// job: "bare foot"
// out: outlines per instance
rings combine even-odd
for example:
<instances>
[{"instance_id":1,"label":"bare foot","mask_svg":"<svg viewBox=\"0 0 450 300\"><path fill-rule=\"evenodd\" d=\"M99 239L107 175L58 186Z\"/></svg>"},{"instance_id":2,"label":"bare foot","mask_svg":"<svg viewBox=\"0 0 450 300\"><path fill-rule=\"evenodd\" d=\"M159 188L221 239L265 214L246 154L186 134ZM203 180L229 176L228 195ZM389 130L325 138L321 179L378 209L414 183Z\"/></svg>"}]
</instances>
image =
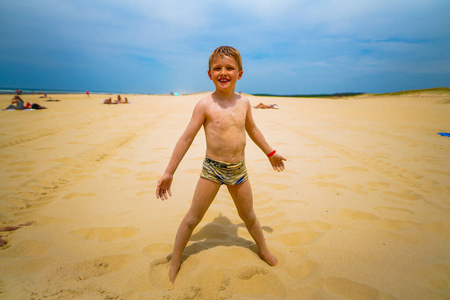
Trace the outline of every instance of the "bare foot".
<instances>
[{"instance_id":1,"label":"bare foot","mask_svg":"<svg viewBox=\"0 0 450 300\"><path fill-rule=\"evenodd\" d=\"M260 253L259 256L267 263L272 266L274 266L278 264L278 261L276 257L269 252L268 252L264 254Z\"/></svg>"},{"instance_id":2,"label":"bare foot","mask_svg":"<svg viewBox=\"0 0 450 300\"><path fill-rule=\"evenodd\" d=\"M175 263L171 261L169 265L169 279L172 284L174 283L176 277L180 267L180 263Z\"/></svg>"}]
</instances>

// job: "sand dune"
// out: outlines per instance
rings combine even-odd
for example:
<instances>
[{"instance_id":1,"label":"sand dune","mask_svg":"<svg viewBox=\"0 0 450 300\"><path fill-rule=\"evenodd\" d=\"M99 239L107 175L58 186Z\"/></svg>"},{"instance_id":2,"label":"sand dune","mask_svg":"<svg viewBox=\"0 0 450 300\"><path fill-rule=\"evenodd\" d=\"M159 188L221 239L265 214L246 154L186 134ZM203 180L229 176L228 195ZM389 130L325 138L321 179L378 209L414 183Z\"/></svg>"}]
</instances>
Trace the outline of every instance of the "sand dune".
<instances>
[{"instance_id":1,"label":"sand dune","mask_svg":"<svg viewBox=\"0 0 450 300\"><path fill-rule=\"evenodd\" d=\"M341 99L316 99L249 96L251 103L277 103L281 109L253 110L254 118L271 145L288 158L285 173L273 172L263 153L249 141L246 160L255 200L254 204L270 249L280 259L277 267L270 267L258 257L254 243L238 216L226 189L222 189L192 237L184 253L182 266L174 285L169 284L167 272L176 230L189 205L200 170L205 148L204 133L200 132L177 171L173 185L173 197L167 201L157 201L154 194L156 182L164 170L176 142L190 118L193 107L202 94L179 96L126 95L132 104L102 105L105 95L51 95L57 102L46 102L37 95L24 95L25 100L47 106L47 111L0 111L0 158L0 227L32 223L14 230L0 232L5 244L0 249L0 298L5 299L381 299L450 299L450 138L436 134L450 131L450 97L448 93L417 93L412 95L378 96L367 95ZM6 108L12 96L1 95L0 106Z\"/></svg>"}]
</instances>

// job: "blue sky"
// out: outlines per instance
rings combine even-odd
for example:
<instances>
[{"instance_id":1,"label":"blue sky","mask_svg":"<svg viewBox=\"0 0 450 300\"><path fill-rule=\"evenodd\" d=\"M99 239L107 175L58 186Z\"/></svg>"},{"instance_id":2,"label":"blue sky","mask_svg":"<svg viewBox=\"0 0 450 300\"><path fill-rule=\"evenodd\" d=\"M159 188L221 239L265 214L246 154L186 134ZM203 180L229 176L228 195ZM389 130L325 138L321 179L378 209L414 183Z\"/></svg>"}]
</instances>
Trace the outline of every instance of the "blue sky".
<instances>
[{"instance_id":1,"label":"blue sky","mask_svg":"<svg viewBox=\"0 0 450 300\"><path fill-rule=\"evenodd\" d=\"M188 93L210 91L214 88L206 73L209 54L218 46L231 45L240 50L243 58L244 75L235 89L249 93L306 94L346 92L368 92L379 93L444 86L450 87L450 0L287 0L171 1L138 0L134 1L104 0L72 0L12 1L0 0L0 87L80 90L158 94L171 92Z\"/></svg>"}]
</instances>

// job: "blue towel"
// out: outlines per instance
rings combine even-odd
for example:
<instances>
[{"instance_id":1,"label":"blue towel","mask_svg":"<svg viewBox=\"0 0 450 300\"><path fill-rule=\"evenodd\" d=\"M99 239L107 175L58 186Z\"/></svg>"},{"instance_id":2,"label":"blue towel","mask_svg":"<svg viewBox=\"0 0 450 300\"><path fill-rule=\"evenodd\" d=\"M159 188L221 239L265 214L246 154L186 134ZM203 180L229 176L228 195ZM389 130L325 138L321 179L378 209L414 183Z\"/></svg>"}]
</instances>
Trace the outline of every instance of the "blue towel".
<instances>
[{"instance_id":1,"label":"blue towel","mask_svg":"<svg viewBox=\"0 0 450 300\"><path fill-rule=\"evenodd\" d=\"M450 137L450 133L446 133L442 132L441 133L437 133L442 136Z\"/></svg>"}]
</instances>

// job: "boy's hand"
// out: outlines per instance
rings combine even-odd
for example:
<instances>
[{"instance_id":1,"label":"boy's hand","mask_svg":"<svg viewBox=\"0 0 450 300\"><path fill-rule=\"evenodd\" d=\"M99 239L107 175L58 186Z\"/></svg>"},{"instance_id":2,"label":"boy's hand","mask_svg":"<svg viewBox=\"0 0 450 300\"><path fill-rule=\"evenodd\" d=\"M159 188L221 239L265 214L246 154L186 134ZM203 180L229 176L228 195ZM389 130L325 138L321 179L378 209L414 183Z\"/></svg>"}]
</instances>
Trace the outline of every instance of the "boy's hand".
<instances>
[{"instance_id":1,"label":"boy's hand","mask_svg":"<svg viewBox=\"0 0 450 300\"><path fill-rule=\"evenodd\" d=\"M156 195L157 199L166 200L171 196L172 196L171 191L171 184L173 179L173 175L164 174L159 180L157 184L156 193Z\"/></svg>"},{"instance_id":2,"label":"boy's hand","mask_svg":"<svg viewBox=\"0 0 450 300\"><path fill-rule=\"evenodd\" d=\"M283 161L287 161L286 160L284 157L277 153L274 154L274 155L269 158L269 160L272 165L273 169L279 172L284 170L285 168Z\"/></svg>"}]
</instances>

